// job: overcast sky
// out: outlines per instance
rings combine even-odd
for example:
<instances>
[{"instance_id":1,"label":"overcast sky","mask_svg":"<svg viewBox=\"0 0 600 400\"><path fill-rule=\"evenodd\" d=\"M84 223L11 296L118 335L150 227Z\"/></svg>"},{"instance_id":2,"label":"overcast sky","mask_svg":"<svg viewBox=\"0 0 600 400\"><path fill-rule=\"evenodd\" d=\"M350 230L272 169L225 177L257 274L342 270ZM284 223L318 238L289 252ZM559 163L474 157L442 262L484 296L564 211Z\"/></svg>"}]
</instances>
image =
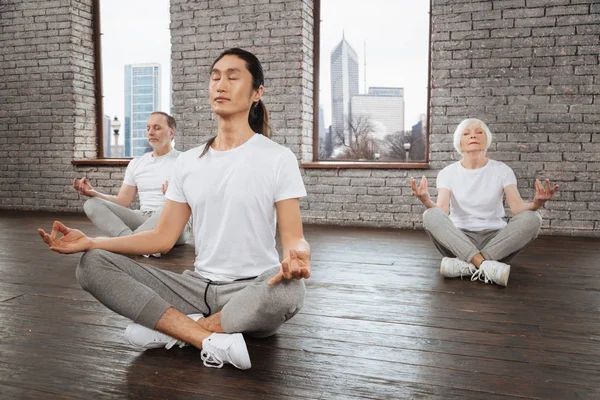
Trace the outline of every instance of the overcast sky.
<instances>
[{"instance_id":1,"label":"overcast sky","mask_svg":"<svg viewBox=\"0 0 600 400\"><path fill-rule=\"evenodd\" d=\"M384 86L403 87L405 91L405 129L409 128L418 121L419 115L426 112L427 88L429 24L428 20L429 2L423 0L321 0L321 25L320 102L325 112L326 127L331 122L330 78L330 52L342 39L342 31L359 56L360 93L364 93L364 46L367 53L366 80L367 86ZM170 55L169 0L101 0L102 59L104 94L104 113L112 118L116 115L122 121L124 117L124 64L157 62L161 64L162 79L161 110L170 113Z\"/></svg>"},{"instance_id":2,"label":"overcast sky","mask_svg":"<svg viewBox=\"0 0 600 400\"><path fill-rule=\"evenodd\" d=\"M104 114L114 118L115 114L122 122L124 118L124 68L125 64L150 63L158 62L161 66L161 98L160 111L170 112L170 98L171 94L170 81L171 70L170 61L169 0L101 0L102 54L102 70L103 76Z\"/></svg>"},{"instance_id":3,"label":"overcast sky","mask_svg":"<svg viewBox=\"0 0 600 400\"><path fill-rule=\"evenodd\" d=\"M366 87L380 86L403 87L405 96L405 130L417 123L420 115L426 113L427 91L429 24L429 1L423 0L321 0L321 47L320 70L320 104L324 107L326 128L331 122L330 53L340 41L344 32L347 41L359 55L359 93L365 93L364 80L365 44L367 57L366 74Z\"/></svg>"}]
</instances>

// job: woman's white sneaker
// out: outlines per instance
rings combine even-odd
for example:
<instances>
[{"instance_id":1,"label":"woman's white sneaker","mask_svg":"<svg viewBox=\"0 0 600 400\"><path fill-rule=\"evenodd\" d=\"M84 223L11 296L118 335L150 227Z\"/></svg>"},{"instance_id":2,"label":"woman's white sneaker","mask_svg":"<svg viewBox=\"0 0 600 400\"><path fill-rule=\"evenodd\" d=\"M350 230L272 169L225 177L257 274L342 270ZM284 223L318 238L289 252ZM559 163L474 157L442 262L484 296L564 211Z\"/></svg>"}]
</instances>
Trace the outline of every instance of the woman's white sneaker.
<instances>
[{"instance_id":1,"label":"woman's white sneaker","mask_svg":"<svg viewBox=\"0 0 600 400\"><path fill-rule=\"evenodd\" d=\"M473 264L464 261L457 258L444 257L441 262L440 267L440 272L442 276L450 278L469 276L469 277L473 275L477 269Z\"/></svg>"},{"instance_id":2,"label":"woman's white sneaker","mask_svg":"<svg viewBox=\"0 0 600 400\"><path fill-rule=\"evenodd\" d=\"M490 260L486 260L481 263L479 268L473 275L471 279L473 280L480 280L486 283L494 283L506 287L510 273L510 265L496 261Z\"/></svg>"}]
</instances>

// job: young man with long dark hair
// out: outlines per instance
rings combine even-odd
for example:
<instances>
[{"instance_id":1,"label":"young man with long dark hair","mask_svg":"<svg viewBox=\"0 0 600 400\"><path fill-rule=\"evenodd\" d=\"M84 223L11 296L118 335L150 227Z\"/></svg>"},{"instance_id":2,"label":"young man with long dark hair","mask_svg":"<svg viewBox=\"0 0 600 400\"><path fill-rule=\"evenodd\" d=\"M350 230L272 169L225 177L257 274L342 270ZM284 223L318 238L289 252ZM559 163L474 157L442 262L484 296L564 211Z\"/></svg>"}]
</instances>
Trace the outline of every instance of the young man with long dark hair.
<instances>
[{"instance_id":1,"label":"young man with long dark hair","mask_svg":"<svg viewBox=\"0 0 600 400\"><path fill-rule=\"evenodd\" d=\"M270 336L287 320L296 314L303 305L305 290L303 279L310 277L310 247L303 235L299 199L306 194L296 158L290 150L269 139L268 113L261 99L264 89L264 78L261 64L253 54L240 49L228 49L218 57L211 68L209 90L212 111L218 116L217 134L206 143L179 155L166 195L167 201L158 224L154 230L120 238L91 239L78 230L70 229L56 221L50 235L40 229L39 233L52 250L64 253L85 252L77 268L77 278L83 288L112 310L134 321L125 332L130 342L144 348L189 344L199 348L205 365L219 367L228 362L241 369L250 368L251 364L242 333L260 337ZM144 265L116 253L131 254L165 253L171 248L192 214L196 251L195 270L178 274ZM278 225L284 255L281 262L276 249L275 236Z\"/></svg>"}]
</instances>

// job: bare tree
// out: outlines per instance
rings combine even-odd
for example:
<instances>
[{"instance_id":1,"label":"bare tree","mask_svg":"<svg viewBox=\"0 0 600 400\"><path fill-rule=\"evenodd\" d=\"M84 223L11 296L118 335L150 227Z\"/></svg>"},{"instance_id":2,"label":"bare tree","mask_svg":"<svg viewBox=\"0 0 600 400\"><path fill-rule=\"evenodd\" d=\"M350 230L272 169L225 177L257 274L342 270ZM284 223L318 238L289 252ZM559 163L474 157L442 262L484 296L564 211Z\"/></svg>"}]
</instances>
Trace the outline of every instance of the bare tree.
<instances>
[{"instance_id":1,"label":"bare tree","mask_svg":"<svg viewBox=\"0 0 600 400\"><path fill-rule=\"evenodd\" d=\"M345 129L336 129L333 133L336 145L336 159L369 160L375 159L375 155L378 151L379 146L377 141L373 136L375 131L375 127L371 119L368 115L360 115L346 119Z\"/></svg>"},{"instance_id":2,"label":"bare tree","mask_svg":"<svg viewBox=\"0 0 600 400\"><path fill-rule=\"evenodd\" d=\"M393 159L405 159L405 152L404 143L408 142L408 137L406 132L397 132L392 134L386 135L384 140L386 147L386 155Z\"/></svg>"},{"instance_id":3,"label":"bare tree","mask_svg":"<svg viewBox=\"0 0 600 400\"><path fill-rule=\"evenodd\" d=\"M398 132L386 136L384 140L384 145L386 149L386 157L396 160L405 160L406 158L405 142L410 144L409 157L409 161L421 161L426 159L426 145L422 131L414 131L408 131Z\"/></svg>"}]
</instances>

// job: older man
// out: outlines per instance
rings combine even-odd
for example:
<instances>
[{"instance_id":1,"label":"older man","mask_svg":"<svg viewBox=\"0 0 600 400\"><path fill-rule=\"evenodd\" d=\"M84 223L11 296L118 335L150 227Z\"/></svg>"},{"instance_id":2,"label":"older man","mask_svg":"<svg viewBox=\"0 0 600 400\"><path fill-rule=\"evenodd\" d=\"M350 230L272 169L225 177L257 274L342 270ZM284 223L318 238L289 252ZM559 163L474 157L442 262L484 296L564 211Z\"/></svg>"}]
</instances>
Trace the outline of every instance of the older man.
<instances>
[{"instance_id":1,"label":"older man","mask_svg":"<svg viewBox=\"0 0 600 400\"><path fill-rule=\"evenodd\" d=\"M90 185L84 176L81 180L73 179L73 186L80 194L90 197L84 204L84 210L89 219L106 235L110 237L124 236L139 232L152 230L158 223L161 211L166 201L164 194L166 190L176 160L180 153L171 146L176 127L176 120L171 116L162 112L153 112L148 119L147 125L148 141L153 150L138 158L133 159L127 167L124 180L119 191L116 196L102 193L96 190ZM189 223L175 244L180 245L186 242L191 231ZM140 210L133 210L129 208L137 193L139 196Z\"/></svg>"}]
</instances>

